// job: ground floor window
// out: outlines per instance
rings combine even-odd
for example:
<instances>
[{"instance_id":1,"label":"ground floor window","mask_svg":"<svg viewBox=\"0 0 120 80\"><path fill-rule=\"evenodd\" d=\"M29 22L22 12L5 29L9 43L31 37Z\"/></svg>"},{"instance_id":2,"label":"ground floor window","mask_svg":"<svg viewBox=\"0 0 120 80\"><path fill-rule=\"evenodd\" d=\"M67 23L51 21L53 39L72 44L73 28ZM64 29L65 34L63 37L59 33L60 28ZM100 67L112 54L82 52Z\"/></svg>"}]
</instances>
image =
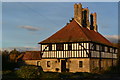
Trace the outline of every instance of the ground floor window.
<instances>
[{"instance_id":1,"label":"ground floor window","mask_svg":"<svg viewBox=\"0 0 120 80\"><path fill-rule=\"evenodd\" d=\"M37 64L37 66L40 66L40 61L38 61Z\"/></svg>"},{"instance_id":2,"label":"ground floor window","mask_svg":"<svg viewBox=\"0 0 120 80\"><path fill-rule=\"evenodd\" d=\"M82 68L83 66L83 61L79 61L79 67Z\"/></svg>"},{"instance_id":3,"label":"ground floor window","mask_svg":"<svg viewBox=\"0 0 120 80\"><path fill-rule=\"evenodd\" d=\"M50 61L47 61L47 67L50 67Z\"/></svg>"}]
</instances>

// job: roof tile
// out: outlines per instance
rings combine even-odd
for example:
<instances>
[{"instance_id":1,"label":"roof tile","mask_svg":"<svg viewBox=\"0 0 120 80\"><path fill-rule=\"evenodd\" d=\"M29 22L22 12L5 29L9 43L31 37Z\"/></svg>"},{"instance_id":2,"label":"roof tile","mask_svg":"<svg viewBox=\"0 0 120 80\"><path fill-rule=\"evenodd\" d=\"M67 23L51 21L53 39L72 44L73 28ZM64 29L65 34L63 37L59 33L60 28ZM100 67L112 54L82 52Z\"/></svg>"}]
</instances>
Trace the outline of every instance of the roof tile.
<instances>
[{"instance_id":1,"label":"roof tile","mask_svg":"<svg viewBox=\"0 0 120 80\"><path fill-rule=\"evenodd\" d=\"M26 52L23 57L22 59L25 60L40 60L41 58L41 52L39 51L26 51Z\"/></svg>"},{"instance_id":2,"label":"roof tile","mask_svg":"<svg viewBox=\"0 0 120 80\"><path fill-rule=\"evenodd\" d=\"M100 43L108 45L112 46L111 45L113 44L109 41L99 33L93 30L89 30L88 28L82 27L74 20L71 21L71 22L60 30L58 31L54 34L48 38L44 40L41 42L39 42L39 44L44 43L56 43L71 42L76 42L87 41L91 41Z\"/></svg>"}]
</instances>

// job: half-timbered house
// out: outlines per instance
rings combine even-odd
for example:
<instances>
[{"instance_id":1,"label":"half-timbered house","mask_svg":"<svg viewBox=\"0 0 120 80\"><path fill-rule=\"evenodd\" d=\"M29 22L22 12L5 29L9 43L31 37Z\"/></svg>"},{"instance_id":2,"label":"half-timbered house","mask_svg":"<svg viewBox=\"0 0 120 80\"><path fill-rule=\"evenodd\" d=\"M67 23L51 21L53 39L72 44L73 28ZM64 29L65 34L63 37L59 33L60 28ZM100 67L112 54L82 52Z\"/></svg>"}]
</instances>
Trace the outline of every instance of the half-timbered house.
<instances>
[{"instance_id":1,"label":"half-timbered house","mask_svg":"<svg viewBox=\"0 0 120 80\"><path fill-rule=\"evenodd\" d=\"M61 72L91 72L95 70L98 70L107 69L108 67L116 65L117 57L117 48L113 46L113 44L104 37L98 32L97 19L97 15L98 14L94 13L89 14L89 9L87 8L82 8L82 4L74 4L74 18L64 27L48 38L38 43L42 46L41 47L42 58L40 61L40 65L43 69L44 71Z\"/></svg>"}]
</instances>

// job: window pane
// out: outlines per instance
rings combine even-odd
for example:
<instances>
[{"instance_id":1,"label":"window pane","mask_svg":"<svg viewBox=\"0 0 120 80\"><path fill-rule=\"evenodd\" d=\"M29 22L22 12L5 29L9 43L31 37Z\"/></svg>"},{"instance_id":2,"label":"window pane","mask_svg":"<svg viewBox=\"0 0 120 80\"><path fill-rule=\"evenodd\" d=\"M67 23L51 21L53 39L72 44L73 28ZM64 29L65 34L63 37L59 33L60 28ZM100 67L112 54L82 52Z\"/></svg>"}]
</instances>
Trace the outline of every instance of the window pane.
<instances>
[{"instance_id":1,"label":"window pane","mask_svg":"<svg viewBox=\"0 0 120 80\"><path fill-rule=\"evenodd\" d=\"M81 61L79 61L79 66L80 68L83 67L83 62Z\"/></svg>"},{"instance_id":2,"label":"window pane","mask_svg":"<svg viewBox=\"0 0 120 80\"><path fill-rule=\"evenodd\" d=\"M93 44L93 50L96 50L96 44Z\"/></svg>"},{"instance_id":3,"label":"window pane","mask_svg":"<svg viewBox=\"0 0 120 80\"><path fill-rule=\"evenodd\" d=\"M50 67L50 61L47 61L47 67Z\"/></svg>"},{"instance_id":4,"label":"window pane","mask_svg":"<svg viewBox=\"0 0 120 80\"><path fill-rule=\"evenodd\" d=\"M105 49L105 48L106 47L102 46L102 50L104 53Z\"/></svg>"},{"instance_id":5,"label":"window pane","mask_svg":"<svg viewBox=\"0 0 120 80\"><path fill-rule=\"evenodd\" d=\"M64 45L62 44L56 44L56 50L64 50Z\"/></svg>"},{"instance_id":6,"label":"window pane","mask_svg":"<svg viewBox=\"0 0 120 80\"><path fill-rule=\"evenodd\" d=\"M110 52L110 47L108 47L108 52Z\"/></svg>"},{"instance_id":7,"label":"window pane","mask_svg":"<svg viewBox=\"0 0 120 80\"><path fill-rule=\"evenodd\" d=\"M52 44L49 44L49 51L52 51Z\"/></svg>"},{"instance_id":8,"label":"window pane","mask_svg":"<svg viewBox=\"0 0 120 80\"><path fill-rule=\"evenodd\" d=\"M69 43L68 46L68 50L72 50L72 43Z\"/></svg>"}]
</instances>

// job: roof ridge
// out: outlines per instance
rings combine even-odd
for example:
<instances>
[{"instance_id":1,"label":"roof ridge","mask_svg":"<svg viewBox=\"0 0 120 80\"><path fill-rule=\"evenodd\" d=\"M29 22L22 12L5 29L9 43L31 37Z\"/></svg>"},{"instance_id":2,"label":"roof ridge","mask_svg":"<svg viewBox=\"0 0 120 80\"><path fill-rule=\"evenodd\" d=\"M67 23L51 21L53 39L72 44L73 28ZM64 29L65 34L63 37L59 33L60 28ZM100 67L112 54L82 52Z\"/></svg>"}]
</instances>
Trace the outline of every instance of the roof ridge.
<instances>
[{"instance_id":1,"label":"roof ridge","mask_svg":"<svg viewBox=\"0 0 120 80\"><path fill-rule=\"evenodd\" d=\"M39 44L44 43L57 43L72 42L77 42L86 41L90 41L97 42L102 44L111 45L112 46L111 42L109 41L103 36L99 33L93 30L88 30L90 29L86 28L79 24L78 23L74 18L70 23L61 28L61 29L57 31L49 37L46 39L40 42L39 43Z\"/></svg>"},{"instance_id":2,"label":"roof ridge","mask_svg":"<svg viewBox=\"0 0 120 80\"><path fill-rule=\"evenodd\" d=\"M85 35L87 38L87 39L91 41L88 37L84 31L81 26L83 25L79 24L75 19L75 21L79 26L82 30L82 31Z\"/></svg>"}]
</instances>

